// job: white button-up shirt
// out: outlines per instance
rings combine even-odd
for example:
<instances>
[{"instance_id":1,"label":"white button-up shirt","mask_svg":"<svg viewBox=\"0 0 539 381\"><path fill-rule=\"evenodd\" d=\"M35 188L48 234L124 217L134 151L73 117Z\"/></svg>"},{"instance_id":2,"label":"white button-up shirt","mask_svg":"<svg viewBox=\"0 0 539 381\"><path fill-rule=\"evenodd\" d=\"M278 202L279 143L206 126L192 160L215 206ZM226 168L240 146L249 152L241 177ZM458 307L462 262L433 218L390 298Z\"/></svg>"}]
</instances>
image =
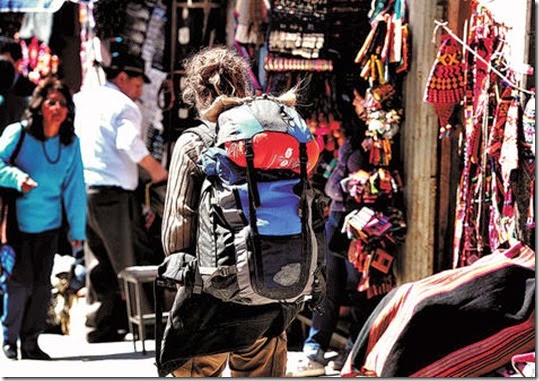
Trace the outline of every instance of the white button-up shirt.
<instances>
[{"instance_id":1,"label":"white button-up shirt","mask_svg":"<svg viewBox=\"0 0 539 381\"><path fill-rule=\"evenodd\" d=\"M78 93L74 97L76 107L75 120L75 131L80 139L85 181L87 186L97 185L118 186L127 190L134 190L138 184L138 170L137 165L149 152L142 138L142 116L138 106L113 83L107 82L105 85L84 90Z\"/></svg>"}]
</instances>

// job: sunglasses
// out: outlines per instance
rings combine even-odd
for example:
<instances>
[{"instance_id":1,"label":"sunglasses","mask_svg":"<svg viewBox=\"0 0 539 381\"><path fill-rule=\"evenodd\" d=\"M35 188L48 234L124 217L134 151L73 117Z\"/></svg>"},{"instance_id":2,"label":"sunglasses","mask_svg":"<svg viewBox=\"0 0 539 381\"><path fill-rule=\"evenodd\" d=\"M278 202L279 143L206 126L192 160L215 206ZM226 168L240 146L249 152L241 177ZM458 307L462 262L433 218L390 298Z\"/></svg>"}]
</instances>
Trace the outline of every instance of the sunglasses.
<instances>
[{"instance_id":1,"label":"sunglasses","mask_svg":"<svg viewBox=\"0 0 539 381\"><path fill-rule=\"evenodd\" d=\"M65 108L67 108L67 102L59 99L47 99L43 102L48 106L54 107L57 103L58 104L62 107Z\"/></svg>"}]
</instances>

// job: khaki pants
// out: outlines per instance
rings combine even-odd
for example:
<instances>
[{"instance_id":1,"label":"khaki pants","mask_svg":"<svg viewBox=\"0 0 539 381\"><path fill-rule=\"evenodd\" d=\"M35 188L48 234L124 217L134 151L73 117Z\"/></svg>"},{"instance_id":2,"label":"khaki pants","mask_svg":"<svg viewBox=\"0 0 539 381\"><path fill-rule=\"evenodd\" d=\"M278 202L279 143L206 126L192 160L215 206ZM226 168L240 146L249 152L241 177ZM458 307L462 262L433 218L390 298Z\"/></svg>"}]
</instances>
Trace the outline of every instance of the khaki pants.
<instances>
[{"instance_id":1,"label":"khaki pants","mask_svg":"<svg viewBox=\"0 0 539 381\"><path fill-rule=\"evenodd\" d=\"M191 359L181 367L171 373L176 377L216 377L221 376L228 362L232 377L284 377L286 372L287 352L287 345L286 332L283 332L280 336L272 338L260 338L251 346L245 349L227 353L196 357Z\"/></svg>"}]
</instances>

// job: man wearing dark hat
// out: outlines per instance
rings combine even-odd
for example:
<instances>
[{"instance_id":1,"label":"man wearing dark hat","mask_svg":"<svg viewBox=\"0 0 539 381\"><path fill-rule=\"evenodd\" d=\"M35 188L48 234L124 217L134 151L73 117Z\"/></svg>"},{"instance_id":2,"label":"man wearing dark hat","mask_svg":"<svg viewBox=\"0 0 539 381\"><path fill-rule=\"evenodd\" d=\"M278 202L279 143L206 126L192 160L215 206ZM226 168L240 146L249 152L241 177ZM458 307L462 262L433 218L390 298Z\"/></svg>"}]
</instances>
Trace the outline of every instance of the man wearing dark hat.
<instances>
[{"instance_id":1,"label":"man wearing dark hat","mask_svg":"<svg viewBox=\"0 0 539 381\"><path fill-rule=\"evenodd\" d=\"M142 220L140 206L133 191L138 187L138 164L146 170L154 183L167 179L167 171L151 156L142 138L142 115L135 101L141 96L144 83L151 82L145 73L145 61L139 57L126 54L120 54L113 57L110 66L105 69L107 81L104 85L84 90L74 96L76 107L75 128L80 140L88 199L87 241L85 247L85 260L88 271L87 282L88 291L86 300L89 305L86 323L88 328L87 341L92 343L122 340L128 329L126 305L117 276L124 268L135 265L138 251L147 249L140 239Z\"/></svg>"}]
</instances>

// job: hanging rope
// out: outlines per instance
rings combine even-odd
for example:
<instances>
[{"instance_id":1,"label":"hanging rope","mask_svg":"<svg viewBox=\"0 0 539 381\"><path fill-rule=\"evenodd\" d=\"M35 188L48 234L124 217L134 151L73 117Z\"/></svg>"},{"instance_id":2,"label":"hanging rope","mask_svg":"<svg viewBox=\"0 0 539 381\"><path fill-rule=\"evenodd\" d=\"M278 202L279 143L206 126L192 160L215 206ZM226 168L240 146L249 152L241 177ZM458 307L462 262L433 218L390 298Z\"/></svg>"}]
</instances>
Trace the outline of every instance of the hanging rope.
<instances>
[{"instance_id":1,"label":"hanging rope","mask_svg":"<svg viewBox=\"0 0 539 381\"><path fill-rule=\"evenodd\" d=\"M494 67L482 57L476 53L472 48L461 39L447 26L447 22L442 22L434 19L435 27L433 32L433 36L435 35L437 30L441 27L452 37L458 42L467 50L472 54L478 59L488 66L488 69L492 70L496 74L501 78L506 81L509 85L517 90L530 95L534 95L536 93L522 88L515 84L508 78Z\"/></svg>"}]
</instances>

